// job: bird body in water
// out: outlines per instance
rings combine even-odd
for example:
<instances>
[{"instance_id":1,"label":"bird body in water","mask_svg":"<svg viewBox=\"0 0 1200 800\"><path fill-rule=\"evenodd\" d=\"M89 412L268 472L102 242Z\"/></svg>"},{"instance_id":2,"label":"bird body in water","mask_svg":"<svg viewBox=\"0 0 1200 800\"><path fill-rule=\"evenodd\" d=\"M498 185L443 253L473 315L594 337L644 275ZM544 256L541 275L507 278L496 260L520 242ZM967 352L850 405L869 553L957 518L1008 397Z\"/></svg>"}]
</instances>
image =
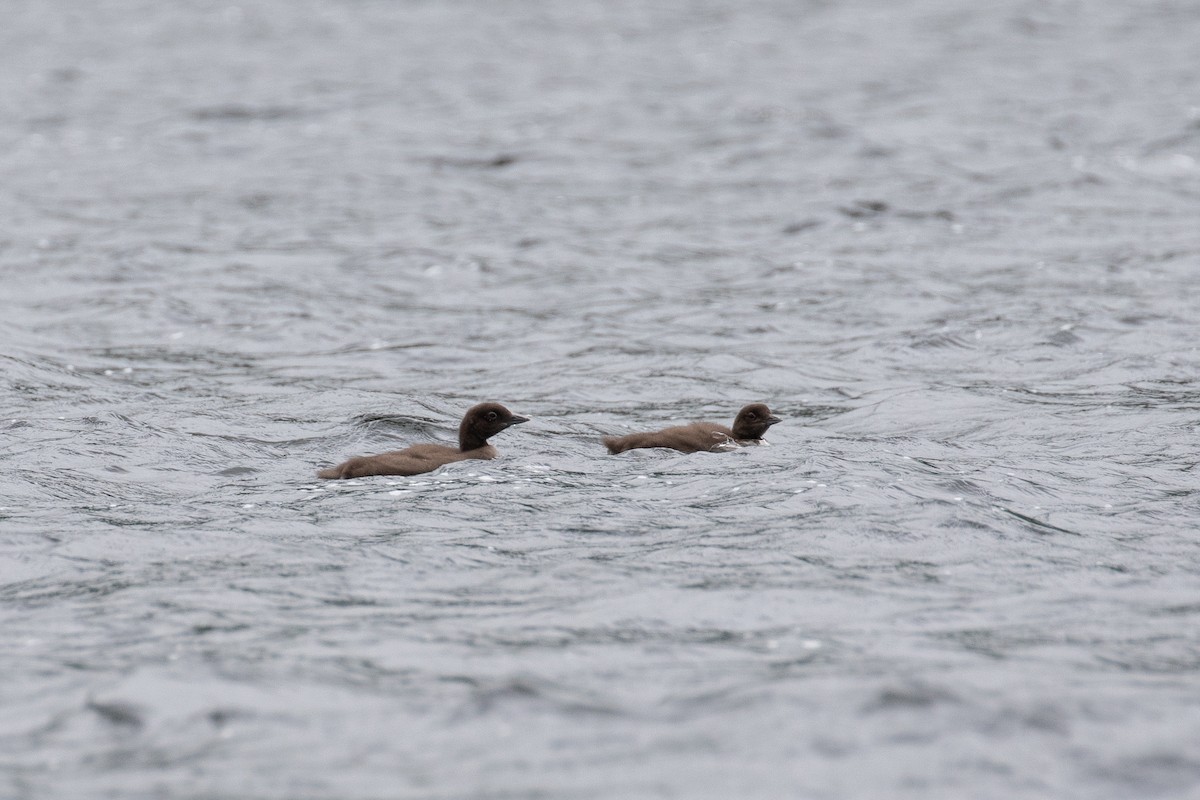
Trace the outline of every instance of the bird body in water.
<instances>
[{"instance_id":1,"label":"bird body in water","mask_svg":"<svg viewBox=\"0 0 1200 800\"><path fill-rule=\"evenodd\" d=\"M771 426L782 421L773 415L765 404L758 403L745 406L739 412L731 428L714 423L698 422L651 432L605 437L601 440L613 455L633 449L661 447L673 449L684 453L703 452L718 452L741 446L766 444L762 437Z\"/></svg>"},{"instance_id":2,"label":"bird body in water","mask_svg":"<svg viewBox=\"0 0 1200 800\"><path fill-rule=\"evenodd\" d=\"M527 422L528 418L514 414L499 403L481 403L467 410L459 427L459 444L457 448L434 444L417 444L401 450L374 455L354 457L336 466L318 471L318 477L325 479L344 479L378 475L396 475L409 476L429 472L447 464L472 459L493 459L498 455L497 450L487 442L489 438L514 425Z\"/></svg>"}]
</instances>

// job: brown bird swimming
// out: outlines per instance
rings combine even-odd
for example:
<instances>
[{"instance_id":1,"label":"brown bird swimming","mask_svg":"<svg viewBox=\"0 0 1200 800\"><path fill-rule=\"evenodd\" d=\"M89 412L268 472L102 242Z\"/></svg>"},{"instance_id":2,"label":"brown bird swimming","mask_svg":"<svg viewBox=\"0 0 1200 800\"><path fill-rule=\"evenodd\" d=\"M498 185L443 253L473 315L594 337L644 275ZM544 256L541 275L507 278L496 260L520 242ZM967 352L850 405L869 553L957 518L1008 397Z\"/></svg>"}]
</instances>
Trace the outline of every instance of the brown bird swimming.
<instances>
[{"instance_id":1,"label":"brown bird swimming","mask_svg":"<svg viewBox=\"0 0 1200 800\"><path fill-rule=\"evenodd\" d=\"M673 449L686 453L706 451L717 452L739 446L755 445L765 443L762 438L770 427L782 420L772 415L766 404L757 403L744 406L735 418L732 428L712 423L698 422L652 432L606 437L602 439L611 454L617 454L631 449L660 447Z\"/></svg>"},{"instance_id":2,"label":"brown bird swimming","mask_svg":"<svg viewBox=\"0 0 1200 800\"><path fill-rule=\"evenodd\" d=\"M432 471L446 464L473 459L494 459L498 451L486 440L511 426L529 421L526 417L515 415L502 405L495 403L481 403L469 409L464 416L459 428L459 448L433 444L417 444L401 450L369 456L354 457L337 466L318 471L317 477L327 479L345 479L376 475L414 475Z\"/></svg>"}]
</instances>

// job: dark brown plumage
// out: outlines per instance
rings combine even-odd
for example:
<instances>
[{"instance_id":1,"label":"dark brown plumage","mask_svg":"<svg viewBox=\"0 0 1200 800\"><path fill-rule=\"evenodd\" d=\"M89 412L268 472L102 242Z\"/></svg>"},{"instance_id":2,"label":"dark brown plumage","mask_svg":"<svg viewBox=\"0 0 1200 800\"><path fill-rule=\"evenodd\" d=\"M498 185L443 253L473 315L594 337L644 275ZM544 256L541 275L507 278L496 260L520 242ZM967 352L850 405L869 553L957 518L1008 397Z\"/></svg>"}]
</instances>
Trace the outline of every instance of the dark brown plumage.
<instances>
[{"instance_id":1,"label":"dark brown plumage","mask_svg":"<svg viewBox=\"0 0 1200 800\"><path fill-rule=\"evenodd\" d=\"M337 466L318 471L318 477L326 479L343 479L377 475L414 475L432 471L446 464L472 459L491 459L497 456L497 450L488 443L487 439L513 425L527 422L528 418L516 415L498 403L481 403L469 409L464 416L459 428L459 448L430 444L417 444L402 450L368 456L354 457Z\"/></svg>"},{"instance_id":2,"label":"dark brown plumage","mask_svg":"<svg viewBox=\"0 0 1200 800\"><path fill-rule=\"evenodd\" d=\"M758 403L744 406L735 418L732 428L712 423L698 422L647 433L638 433L617 437L605 437L602 441L613 455L632 449L660 447L669 448L686 453L709 451L716 452L734 447L762 443L762 438L770 426L782 421L773 415L765 404Z\"/></svg>"}]
</instances>

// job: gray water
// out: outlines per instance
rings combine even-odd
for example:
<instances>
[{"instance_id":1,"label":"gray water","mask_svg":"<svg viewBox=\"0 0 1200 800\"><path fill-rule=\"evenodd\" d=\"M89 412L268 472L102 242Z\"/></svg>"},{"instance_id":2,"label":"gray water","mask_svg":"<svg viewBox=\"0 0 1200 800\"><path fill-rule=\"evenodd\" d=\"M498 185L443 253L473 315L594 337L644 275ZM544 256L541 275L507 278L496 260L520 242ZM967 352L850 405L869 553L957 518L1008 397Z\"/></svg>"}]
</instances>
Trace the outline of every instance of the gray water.
<instances>
[{"instance_id":1,"label":"gray water","mask_svg":"<svg viewBox=\"0 0 1200 800\"><path fill-rule=\"evenodd\" d=\"M549 3L300 1L47 3L6 0L0 45L0 798L1200 798L1200 549L1197 544L1200 383L1200 7L1191 2L711 1ZM352 455L453 438L462 411L485 399L535 419L494 439L502 457L418 476L321 483L314 470ZM725 423L752 400L784 417L767 447L696 456L649 450L607 456L598 437L704 418Z\"/></svg>"}]
</instances>

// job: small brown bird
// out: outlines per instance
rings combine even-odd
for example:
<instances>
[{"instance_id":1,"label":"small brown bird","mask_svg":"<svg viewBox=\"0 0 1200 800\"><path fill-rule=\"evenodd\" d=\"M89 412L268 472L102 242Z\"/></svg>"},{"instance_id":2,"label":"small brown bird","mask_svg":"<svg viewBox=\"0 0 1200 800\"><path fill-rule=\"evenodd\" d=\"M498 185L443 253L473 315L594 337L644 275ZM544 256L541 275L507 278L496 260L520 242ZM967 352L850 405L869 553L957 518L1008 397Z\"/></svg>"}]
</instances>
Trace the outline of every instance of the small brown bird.
<instances>
[{"instance_id":1,"label":"small brown bird","mask_svg":"<svg viewBox=\"0 0 1200 800\"><path fill-rule=\"evenodd\" d=\"M470 408L464 416L459 428L459 448L433 444L417 444L402 450L368 456L354 457L337 466L321 470L317 474L320 479L345 479L376 475L414 475L432 471L446 464L473 459L494 459L498 451L486 440L511 426L529 421L526 417L515 415L502 405L495 403L483 403Z\"/></svg>"},{"instance_id":2,"label":"small brown bird","mask_svg":"<svg viewBox=\"0 0 1200 800\"><path fill-rule=\"evenodd\" d=\"M632 449L661 447L674 449L686 453L706 451L717 452L739 446L755 445L765 443L762 439L769 427L782 420L772 415L766 404L757 403L744 406L735 418L732 428L705 422L698 422L647 433L638 433L617 437L605 437L602 441L613 455Z\"/></svg>"}]
</instances>

